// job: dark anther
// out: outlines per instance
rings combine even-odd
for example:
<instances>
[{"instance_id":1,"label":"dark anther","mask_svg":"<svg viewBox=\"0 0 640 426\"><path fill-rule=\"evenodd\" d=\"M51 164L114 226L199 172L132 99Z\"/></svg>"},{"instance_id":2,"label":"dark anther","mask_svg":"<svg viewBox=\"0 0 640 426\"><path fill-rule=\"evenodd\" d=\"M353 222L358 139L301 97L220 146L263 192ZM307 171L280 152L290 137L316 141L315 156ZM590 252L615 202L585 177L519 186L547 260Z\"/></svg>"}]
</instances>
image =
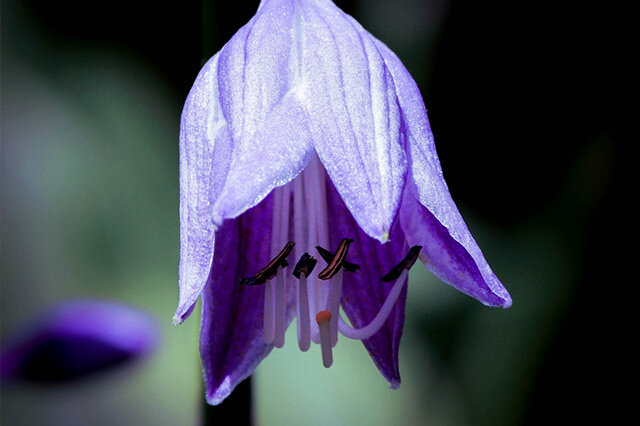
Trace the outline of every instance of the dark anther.
<instances>
[{"instance_id":1,"label":"dark anther","mask_svg":"<svg viewBox=\"0 0 640 426\"><path fill-rule=\"evenodd\" d=\"M268 265L262 269L253 277L245 277L240 280L240 285L258 285L263 284L268 280L273 278L276 276L278 267L284 267L288 266L287 258L296 244L293 242L288 242L278 255L270 261Z\"/></svg>"},{"instance_id":2,"label":"dark anther","mask_svg":"<svg viewBox=\"0 0 640 426\"><path fill-rule=\"evenodd\" d=\"M320 246L315 246L321 256L325 262L330 263L334 259L334 254L330 251ZM360 266L357 264L349 262L344 259L342 266L345 271L350 272L354 272L360 269Z\"/></svg>"},{"instance_id":3,"label":"dark anther","mask_svg":"<svg viewBox=\"0 0 640 426\"><path fill-rule=\"evenodd\" d=\"M413 265L417 259L421 249L422 249L422 246L414 246L410 248L410 249L408 254L397 265L392 268L390 272L383 276L381 279L384 282L389 282L394 281L401 275L402 271L406 269L408 271Z\"/></svg>"},{"instance_id":4,"label":"dark anther","mask_svg":"<svg viewBox=\"0 0 640 426\"><path fill-rule=\"evenodd\" d=\"M305 252L295 266L293 273L294 276L299 279L301 274L304 274L305 278L309 276L313 270L317 262L317 260Z\"/></svg>"},{"instance_id":5,"label":"dark anther","mask_svg":"<svg viewBox=\"0 0 640 426\"><path fill-rule=\"evenodd\" d=\"M345 238L341 242L335 254L331 260L328 265L318 276L318 278L323 280L327 280L334 276L340 269L343 265L347 253L350 245L354 240Z\"/></svg>"},{"instance_id":6,"label":"dark anther","mask_svg":"<svg viewBox=\"0 0 640 426\"><path fill-rule=\"evenodd\" d=\"M247 285L252 286L257 285L264 284L264 280L260 282L254 277L243 277L245 278L241 278L239 282L240 285Z\"/></svg>"},{"instance_id":7,"label":"dark anther","mask_svg":"<svg viewBox=\"0 0 640 426\"><path fill-rule=\"evenodd\" d=\"M291 252L295 244L294 242L288 242L278 255L273 259L271 261L267 266L262 269L254 276L257 281L265 281L274 277L277 273L277 267L286 267L289 263L285 260Z\"/></svg>"}]
</instances>

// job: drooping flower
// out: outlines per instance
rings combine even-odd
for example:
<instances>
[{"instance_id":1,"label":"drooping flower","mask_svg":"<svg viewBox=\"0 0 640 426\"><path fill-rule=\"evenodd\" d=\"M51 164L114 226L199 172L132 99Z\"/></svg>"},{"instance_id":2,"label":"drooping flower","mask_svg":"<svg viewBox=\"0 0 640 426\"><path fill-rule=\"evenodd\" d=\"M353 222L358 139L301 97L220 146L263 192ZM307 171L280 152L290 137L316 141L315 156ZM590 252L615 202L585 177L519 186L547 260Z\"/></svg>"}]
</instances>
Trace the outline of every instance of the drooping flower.
<instances>
[{"instance_id":1,"label":"drooping flower","mask_svg":"<svg viewBox=\"0 0 640 426\"><path fill-rule=\"evenodd\" d=\"M148 354L158 343L158 329L154 320L147 314L137 309L115 302L96 300L75 300L62 303L49 311L24 331L3 342L0 358L0 376L4 380L16 380L53 383L67 382L108 370Z\"/></svg>"},{"instance_id":2,"label":"drooping flower","mask_svg":"<svg viewBox=\"0 0 640 426\"><path fill-rule=\"evenodd\" d=\"M202 68L183 108L180 139L181 243L180 270L180 299L174 322L183 322L202 293L201 355L207 384L207 401L218 405L240 381L249 376L272 348L284 345L284 330L295 316L300 350L306 351L312 341L321 345L325 366L331 365L331 350L340 335L362 340L378 369L394 388L399 385L398 350L404 319L407 271L416 255L442 281L490 306L510 307L510 296L492 272L452 200L442 174L422 97L416 84L396 55L329 0L263 0L255 16ZM341 307L351 324L341 319ZM320 263L314 270L312 256Z\"/></svg>"}]
</instances>

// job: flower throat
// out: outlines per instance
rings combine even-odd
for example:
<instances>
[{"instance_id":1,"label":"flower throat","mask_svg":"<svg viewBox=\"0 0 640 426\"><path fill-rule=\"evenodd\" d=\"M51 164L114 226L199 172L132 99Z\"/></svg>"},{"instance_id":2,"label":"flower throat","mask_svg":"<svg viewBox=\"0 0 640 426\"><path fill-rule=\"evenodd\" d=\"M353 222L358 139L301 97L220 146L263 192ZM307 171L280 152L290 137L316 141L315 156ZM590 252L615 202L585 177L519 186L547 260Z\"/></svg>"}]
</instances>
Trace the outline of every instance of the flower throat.
<instances>
[{"instance_id":1,"label":"flower throat","mask_svg":"<svg viewBox=\"0 0 640 426\"><path fill-rule=\"evenodd\" d=\"M301 351L308 351L312 342L321 345L323 365L328 368L333 364L332 348L337 344L339 332L348 338L362 340L369 338L381 328L393 309L407 278L408 271L418 257L421 246L412 247L406 257L388 273L380 278L382 282L395 282L376 316L365 327L353 328L345 322L339 312L343 281L349 286L349 274L358 273L360 266L345 260L353 240L344 237L334 253L329 246L326 183L326 173L316 155L301 174L291 182L273 190L272 237L270 251L272 260L253 276L244 278L239 282L243 285L264 285L263 342L280 348L284 346L286 328L288 323L287 306L296 303L298 346ZM317 260L308 253L317 252L327 265L314 275ZM288 260L293 251L296 261L292 268Z\"/></svg>"}]
</instances>

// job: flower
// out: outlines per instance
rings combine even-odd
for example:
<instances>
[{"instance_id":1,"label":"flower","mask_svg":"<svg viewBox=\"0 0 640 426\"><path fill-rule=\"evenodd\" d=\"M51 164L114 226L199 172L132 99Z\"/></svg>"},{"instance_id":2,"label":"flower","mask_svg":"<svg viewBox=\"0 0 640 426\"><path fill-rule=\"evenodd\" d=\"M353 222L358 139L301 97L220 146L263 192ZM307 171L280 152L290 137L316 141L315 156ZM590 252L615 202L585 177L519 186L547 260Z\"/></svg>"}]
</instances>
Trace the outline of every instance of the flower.
<instances>
[{"instance_id":1,"label":"flower","mask_svg":"<svg viewBox=\"0 0 640 426\"><path fill-rule=\"evenodd\" d=\"M382 375L395 387L399 386L398 349L404 318L407 272L415 254L442 281L490 306L510 307L510 296L492 272L452 200L442 174L422 97L416 84L394 53L328 0L263 0L255 16L202 68L183 107L180 140L181 244L180 267L180 300L174 321L180 324L189 314L202 293L201 353L209 404L219 404L241 380L249 376L273 347L283 346L285 326L296 316L300 350L307 350L311 341L321 344L324 364L328 367L339 332L347 337L361 339ZM322 267L312 273L309 256L320 254ZM354 328L339 316L341 306Z\"/></svg>"},{"instance_id":2,"label":"flower","mask_svg":"<svg viewBox=\"0 0 640 426\"><path fill-rule=\"evenodd\" d=\"M105 371L148 354L158 343L158 330L155 321L145 313L119 303L94 300L77 300L61 303L47 313L28 329L3 344L3 349L0 355L0 375L2 379L23 380L34 382L60 383L74 380Z\"/></svg>"}]
</instances>

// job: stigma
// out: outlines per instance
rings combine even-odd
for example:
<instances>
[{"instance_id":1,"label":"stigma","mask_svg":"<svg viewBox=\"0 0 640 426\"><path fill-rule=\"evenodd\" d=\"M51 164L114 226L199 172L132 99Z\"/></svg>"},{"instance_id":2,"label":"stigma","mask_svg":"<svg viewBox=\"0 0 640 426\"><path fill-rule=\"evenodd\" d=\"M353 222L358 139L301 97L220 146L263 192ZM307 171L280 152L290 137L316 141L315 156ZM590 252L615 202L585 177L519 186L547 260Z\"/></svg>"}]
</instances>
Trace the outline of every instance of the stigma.
<instances>
[{"instance_id":1,"label":"stigma","mask_svg":"<svg viewBox=\"0 0 640 426\"><path fill-rule=\"evenodd\" d=\"M242 278L240 285L264 287L264 304L262 337L264 343L281 349L285 343L285 333L288 323L296 318L298 347L303 352L309 351L312 343L320 345L323 366L329 368L333 363L333 348L337 345L340 334L347 338L363 340L372 336L382 328L394 307L407 281L408 271L418 257L421 247L412 247L406 257L379 280L381 286L386 282L394 282L380 310L370 323L360 328L354 328L342 319L340 311L343 285L349 285L349 278L360 272L360 265L348 261L349 250L354 241L350 238L343 238L337 247L330 247L326 189L327 179L326 173L316 156L298 177L287 184L272 190L273 209L271 241L271 261L251 277ZM316 254L327 264L318 273L313 272L318 261L312 254ZM295 316L286 308L295 305ZM294 259L291 268L289 258L293 255Z\"/></svg>"}]
</instances>

